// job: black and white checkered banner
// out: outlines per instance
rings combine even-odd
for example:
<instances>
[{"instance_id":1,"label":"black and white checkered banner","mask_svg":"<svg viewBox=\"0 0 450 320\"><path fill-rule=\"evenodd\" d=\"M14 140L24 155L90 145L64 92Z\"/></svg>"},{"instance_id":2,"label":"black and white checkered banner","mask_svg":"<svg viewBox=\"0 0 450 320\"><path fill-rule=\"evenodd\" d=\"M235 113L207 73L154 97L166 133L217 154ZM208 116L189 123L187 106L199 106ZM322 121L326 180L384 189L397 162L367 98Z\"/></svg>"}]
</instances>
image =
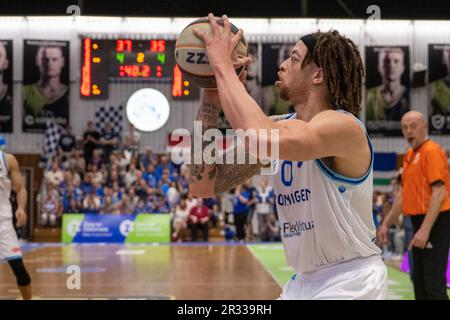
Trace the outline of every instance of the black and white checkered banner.
<instances>
[{"instance_id":1,"label":"black and white checkered banner","mask_svg":"<svg viewBox=\"0 0 450 320\"><path fill-rule=\"evenodd\" d=\"M49 170L51 166L51 162L53 157L57 150L59 143L59 141L63 131L63 128L52 120L48 120L46 129L45 134L43 149L39 165L39 167L46 169L44 170Z\"/></svg>"},{"instance_id":2,"label":"black and white checkered banner","mask_svg":"<svg viewBox=\"0 0 450 320\"><path fill-rule=\"evenodd\" d=\"M110 122L112 126L113 131L120 135L122 134L123 112L123 106L113 106L107 107L101 106L99 110L95 112L95 124L98 131L102 132L105 127L106 123Z\"/></svg>"}]
</instances>

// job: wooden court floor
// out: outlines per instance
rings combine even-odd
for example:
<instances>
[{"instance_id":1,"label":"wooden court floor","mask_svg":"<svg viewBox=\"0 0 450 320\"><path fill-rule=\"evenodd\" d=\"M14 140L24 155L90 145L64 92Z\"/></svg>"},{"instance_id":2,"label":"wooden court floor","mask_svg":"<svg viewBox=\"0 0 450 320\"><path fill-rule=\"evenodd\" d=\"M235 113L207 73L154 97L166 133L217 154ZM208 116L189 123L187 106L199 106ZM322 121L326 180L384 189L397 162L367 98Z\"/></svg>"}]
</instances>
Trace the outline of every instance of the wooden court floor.
<instances>
[{"instance_id":1,"label":"wooden court floor","mask_svg":"<svg viewBox=\"0 0 450 320\"><path fill-rule=\"evenodd\" d=\"M36 299L125 299L129 298L144 299L186 299L191 300L228 299L232 300L257 299L276 299L282 291L280 287L245 245L148 245L142 246L136 245L100 244L78 245L35 246L24 251L24 261L32 279L33 293ZM0 263L0 299L16 299L19 295L13 275L7 263ZM80 270L80 289L69 289L66 282L73 283L73 274L65 273L70 265L78 266Z\"/></svg>"}]
</instances>

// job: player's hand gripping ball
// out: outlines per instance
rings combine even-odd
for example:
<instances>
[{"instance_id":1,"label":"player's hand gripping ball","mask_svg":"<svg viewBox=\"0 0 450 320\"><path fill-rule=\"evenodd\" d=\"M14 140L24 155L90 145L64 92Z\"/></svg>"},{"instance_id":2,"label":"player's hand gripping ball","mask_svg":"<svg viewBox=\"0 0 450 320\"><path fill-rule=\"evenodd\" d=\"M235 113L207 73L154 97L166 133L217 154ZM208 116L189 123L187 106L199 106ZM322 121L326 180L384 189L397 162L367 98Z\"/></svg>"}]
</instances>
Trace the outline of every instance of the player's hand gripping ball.
<instances>
[{"instance_id":1,"label":"player's hand gripping ball","mask_svg":"<svg viewBox=\"0 0 450 320\"><path fill-rule=\"evenodd\" d=\"M212 34L211 26L208 18L201 18L190 23L179 35L175 47L175 55L176 61L185 78L198 86L202 88L212 89L216 88L216 82L213 70L209 64L204 42L194 34L193 29L197 29L204 32L208 35ZM243 36L235 48L235 53L240 57L248 57L248 45ZM240 65L236 67L237 76L241 77L245 70L245 65ZM221 32L223 32L223 19L215 17L218 25ZM238 33L239 29L231 23L231 32L234 34Z\"/></svg>"}]
</instances>

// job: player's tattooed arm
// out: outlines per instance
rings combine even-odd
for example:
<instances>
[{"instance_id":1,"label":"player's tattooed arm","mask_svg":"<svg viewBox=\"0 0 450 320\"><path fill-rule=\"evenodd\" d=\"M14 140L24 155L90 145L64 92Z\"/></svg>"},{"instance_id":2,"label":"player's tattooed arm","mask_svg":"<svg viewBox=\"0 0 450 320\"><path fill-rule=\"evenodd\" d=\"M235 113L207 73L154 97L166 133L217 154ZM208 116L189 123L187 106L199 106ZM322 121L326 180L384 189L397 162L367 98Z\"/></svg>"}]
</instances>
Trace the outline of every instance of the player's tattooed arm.
<instances>
[{"instance_id":1,"label":"player's tattooed arm","mask_svg":"<svg viewBox=\"0 0 450 320\"><path fill-rule=\"evenodd\" d=\"M270 166L270 163L266 164L262 164L259 160L254 164L227 164L217 165L217 176L215 182L214 189L214 193L216 194L230 190L234 188L238 185L244 182L255 175L260 174L261 168ZM246 163L250 162L250 158L251 156L248 151L240 151L235 147L234 150L235 159L237 159L237 154L240 152L245 152ZM275 122L285 118L284 114L283 116L274 115L269 117ZM235 142L235 146L237 145Z\"/></svg>"},{"instance_id":2,"label":"player's tattooed arm","mask_svg":"<svg viewBox=\"0 0 450 320\"><path fill-rule=\"evenodd\" d=\"M194 153L194 143L191 144L191 163L189 166L190 176L189 180L190 184L190 189L198 196L209 196L233 189L238 185L244 182L256 174L259 174L262 167L267 166L258 161L249 162L251 156L248 151L243 148L238 151L237 142L233 151L235 160L234 163L237 163L238 153L245 152L245 163L254 163L252 164L205 164L203 159L196 159L199 160L196 164L195 157L203 156ZM221 111L220 102L217 92L213 91L204 91L202 101L196 120L202 122L202 135L207 130L218 126L219 115ZM270 116L273 121L283 120L284 116ZM202 152L211 143L208 141L203 141ZM196 137L194 131L194 139L198 139L201 137Z\"/></svg>"},{"instance_id":3,"label":"player's tattooed arm","mask_svg":"<svg viewBox=\"0 0 450 320\"><path fill-rule=\"evenodd\" d=\"M203 135L206 130L213 128L217 128L219 116L221 110L218 98L205 93L197 116L196 121L201 121L202 125L202 130L201 134ZM204 159L198 159L202 161L195 161L195 157L203 156L201 155L195 155L194 144L192 140L191 147L191 163L189 166L190 176L189 181L191 184L198 183L205 179L212 180L215 178L217 170L217 165L214 164L210 165L204 163ZM208 141L202 141L202 153L203 155L203 151L210 142ZM194 139L199 139L202 137L197 137L194 131Z\"/></svg>"}]
</instances>

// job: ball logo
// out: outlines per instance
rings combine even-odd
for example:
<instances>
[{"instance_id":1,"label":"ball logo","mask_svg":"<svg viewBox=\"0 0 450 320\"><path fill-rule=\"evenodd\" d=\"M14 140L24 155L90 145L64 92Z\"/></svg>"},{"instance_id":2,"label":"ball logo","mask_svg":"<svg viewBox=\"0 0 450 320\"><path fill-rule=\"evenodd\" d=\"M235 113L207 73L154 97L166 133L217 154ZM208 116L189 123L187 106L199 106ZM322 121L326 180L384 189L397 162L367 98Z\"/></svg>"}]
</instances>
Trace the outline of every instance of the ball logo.
<instances>
[{"instance_id":1,"label":"ball logo","mask_svg":"<svg viewBox=\"0 0 450 320\"><path fill-rule=\"evenodd\" d=\"M75 220L68 222L67 228L66 230L68 234L72 237L74 237L77 233L81 231L81 221Z\"/></svg>"},{"instance_id":2,"label":"ball logo","mask_svg":"<svg viewBox=\"0 0 450 320\"><path fill-rule=\"evenodd\" d=\"M134 222L130 220L126 219L128 220L124 220L120 225L119 230L121 234L125 237L127 237L129 233L133 231Z\"/></svg>"},{"instance_id":3,"label":"ball logo","mask_svg":"<svg viewBox=\"0 0 450 320\"><path fill-rule=\"evenodd\" d=\"M201 52L187 52L187 56L186 61L187 63L196 64L207 64L209 63L205 53Z\"/></svg>"},{"instance_id":4,"label":"ball logo","mask_svg":"<svg viewBox=\"0 0 450 320\"><path fill-rule=\"evenodd\" d=\"M437 130L442 130L445 124L445 118L443 115L439 115L433 115L431 118L432 126Z\"/></svg>"}]
</instances>

